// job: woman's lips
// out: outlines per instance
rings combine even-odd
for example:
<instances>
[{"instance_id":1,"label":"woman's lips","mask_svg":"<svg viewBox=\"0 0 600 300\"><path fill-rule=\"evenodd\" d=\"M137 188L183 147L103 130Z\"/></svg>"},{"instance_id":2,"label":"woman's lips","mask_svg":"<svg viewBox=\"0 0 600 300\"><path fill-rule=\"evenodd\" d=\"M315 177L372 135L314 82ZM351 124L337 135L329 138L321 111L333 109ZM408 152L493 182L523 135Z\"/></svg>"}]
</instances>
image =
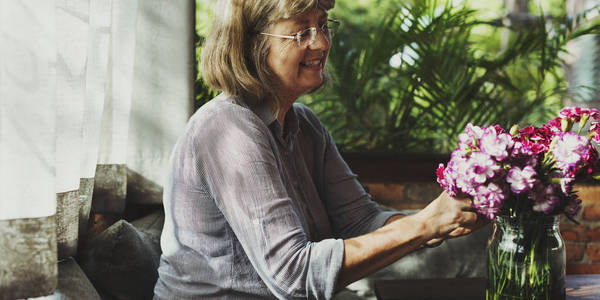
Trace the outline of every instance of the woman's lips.
<instances>
[{"instance_id":1,"label":"woman's lips","mask_svg":"<svg viewBox=\"0 0 600 300\"><path fill-rule=\"evenodd\" d=\"M310 60L303 62L300 63L301 66L305 68L317 70L321 69L323 64L322 59L318 59L314 60Z\"/></svg>"}]
</instances>

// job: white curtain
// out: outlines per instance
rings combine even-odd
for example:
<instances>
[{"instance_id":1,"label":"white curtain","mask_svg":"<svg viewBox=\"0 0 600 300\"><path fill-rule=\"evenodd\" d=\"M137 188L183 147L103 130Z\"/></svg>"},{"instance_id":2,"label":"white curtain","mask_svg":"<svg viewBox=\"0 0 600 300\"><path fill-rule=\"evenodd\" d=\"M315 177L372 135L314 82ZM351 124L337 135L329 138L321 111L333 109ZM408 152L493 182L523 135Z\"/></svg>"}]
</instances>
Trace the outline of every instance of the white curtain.
<instances>
[{"instance_id":1,"label":"white curtain","mask_svg":"<svg viewBox=\"0 0 600 300\"><path fill-rule=\"evenodd\" d=\"M194 54L193 49L193 4L191 0L166 1L144 0L0 0L0 299L24 298L51 294L57 284L57 257L75 256L79 240L84 239L93 195L94 211L117 214L122 213L127 202L160 204L162 179L170 151L192 111Z\"/></svg>"},{"instance_id":2,"label":"white curtain","mask_svg":"<svg viewBox=\"0 0 600 300\"><path fill-rule=\"evenodd\" d=\"M570 55L565 56L565 72L570 88L573 88L577 93L577 97L571 97L567 99L565 104L571 106L577 106L597 108L600 107L600 93L596 90L600 84L600 74L598 71L600 68L600 35L585 35L572 40L567 45L567 50ZM598 9L592 9L600 3L596 0L568 0L566 3L567 11L570 16L577 16L587 11L585 18L588 21L582 21L588 25L593 21L597 21L600 18Z\"/></svg>"}]
</instances>

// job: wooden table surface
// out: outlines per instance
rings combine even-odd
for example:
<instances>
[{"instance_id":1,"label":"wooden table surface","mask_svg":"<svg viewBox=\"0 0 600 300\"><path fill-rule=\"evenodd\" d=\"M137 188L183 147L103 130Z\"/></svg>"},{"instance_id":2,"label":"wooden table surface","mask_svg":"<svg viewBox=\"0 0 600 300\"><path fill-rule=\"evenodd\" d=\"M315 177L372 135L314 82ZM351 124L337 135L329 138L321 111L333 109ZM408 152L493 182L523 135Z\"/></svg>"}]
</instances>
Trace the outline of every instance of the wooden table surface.
<instances>
[{"instance_id":1,"label":"wooden table surface","mask_svg":"<svg viewBox=\"0 0 600 300\"><path fill-rule=\"evenodd\" d=\"M423 279L401 280L380 280L375 282L375 292L379 300L480 300L485 299L485 289L487 281L485 278L448 278L444 279ZM600 274L594 274L592 275L568 275L566 280L567 290L567 300L600 300Z\"/></svg>"}]
</instances>

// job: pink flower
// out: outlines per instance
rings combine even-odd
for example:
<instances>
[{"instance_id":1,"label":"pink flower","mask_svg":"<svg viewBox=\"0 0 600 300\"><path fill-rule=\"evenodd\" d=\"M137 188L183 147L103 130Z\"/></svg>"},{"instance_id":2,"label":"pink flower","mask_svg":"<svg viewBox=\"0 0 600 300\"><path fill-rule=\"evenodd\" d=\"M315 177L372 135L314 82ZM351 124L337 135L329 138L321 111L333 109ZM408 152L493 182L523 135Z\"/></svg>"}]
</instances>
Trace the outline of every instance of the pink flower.
<instances>
[{"instance_id":1,"label":"pink flower","mask_svg":"<svg viewBox=\"0 0 600 300\"><path fill-rule=\"evenodd\" d=\"M593 172L597 170L598 164L599 155L597 150L593 147L590 144L590 147L588 147L588 152L584 155L583 159L582 168L583 172L588 175L593 173Z\"/></svg>"},{"instance_id":2,"label":"pink flower","mask_svg":"<svg viewBox=\"0 0 600 300\"><path fill-rule=\"evenodd\" d=\"M552 153L556 159L556 166L563 171L563 174L570 174L573 176L579 164L581 164L589 154L590 146L588 139L573 132L567 132L558 136L555 148Z\"/></svg>"},{"instance_id":3,"label":"pink flower","mask_svg":"<svg viewBox=\"0 0 600 300\"><path fill-rule=\"evenodd\" d=\"M448 164L448 169L451 169L447 177L452 179L447 179L448 181L452 180L456 189L466 194L473 195L475 192L474 186L467 175L469 171L470 165L467 160L467 157L463 155L461 150L458 149L453 152L450 162Z\"/></svg>"},{"instance_id":4,"label":"pink flower","mask_svg":"<svg viewBox=\"0 0 600 300\"><path fill-rule=\"evenodd\" d=\"M551 214L556 206L560 203L560 198L556 194L552 185L545 186L540 184L536 189L536 191L534 194L534 201L533 210L537 212L542 212L546 214Z\"/></svg>"},{"instance_id":5,"label":"pink flower","mask_svg":"<svg viewBox=\"0 0 600 300\"><path fill-rule=\"evenodd\" d=\"M529 164L522 169L516 166L510 169L507 176L506 180L510 185L511 190L517 194L523 193L522 192L531 190L536 182L535 176L537 175L536 171Z\"/></svg>"},{"instance_id":6,"label":"pink flower","mask_svg":"<svg viewBox=\"0 0 600 300\"><path fill-rule=\"evenodd\" d=\"M591 122L590 128L589 128L588 132L592 135L592 139L598 144L600 144L600 122Z\"/></svg>"},{"instance_id":7,"label":"pink flower","mask_svg":"<svg viewBox=\"0 0 600 300\"><path fill-rule=\"evenodd\" d=\"M495 176L497 171L501 169L497 164L495 160L488 154L481 152L474 152L467 161L468 169L466 173L468 180L471 184L482 184L487 181L487 179Z\"/></svg>"},{"instance_id":8,"label":"pink flower","mask_svg":"<svg viewBox=\"0 0 600 300\"><path fill-rule=\"evenodd\" d=\"M560 116L549 121L549 126L554 133L558 133L563 131L561 129L562 127L561 120Z\"/></svg>"},{"instance_id":9,"label":"pink flower","mask_svg":"<svg viewBox=\"0 0 600 300\"><path fill-rule=\"evenodd\" d=\"M567 204L564 209L566 214L570 217L574 217L579 211L580 210L582 201L575 196L572 197L571 196Z\"/></svg>"},{"instance_id":10,"label":"pink flower","mask_svg":"<svg viewBox=\"0 0 600 300\"><path fill-rule=\"evenodd\" d=\"M570 122L581 122L585 123L589 117L594 120L598 120L600 117L600 115L597 109L591 109L576 107L567 107L562 109L559 113L559 117L566 120ZM579 125L583 127L583 124Z\"/></svg>"},{"instance_id":11,"label":"pink flower","mask_svg":"<svg viewBox=\"0 0 600 300\"><path fill-rule=\"evenodd\" d=\"M550 145L553 138L561 129L556 130L550 125L544 125L540 127L527 126L523 128L519 131L519 135L516 139L516 141L521 142L523 146L531 150L536 154L547 151Z\"/></svg>"},{"instance_id":12,"label":"pink flower","mask_svg":"<svg viewBox=\"0 0 600 300\"><path fill-rule=\"evenodd\" d=\"M569 195L572 191L573 190L574 178L570 178L569 177L565 178L560 178L560 184L561 192L565 195Z\"/></svg>"},{"instance_id":13,"label":"pink flower","mask_svg":"<svg viewBox=\"0 0 600 300\"><path fill-rule=\"evenodd\" d=\"M458 191L453 179L451 175L452 169L448 168L447 170L442 163L441 163L436 171L437 177L437 181L440 185L450 196L455 197L458 193Z\"/></svg>"},{"instance_id":14,"label":"pink flower","mask_svg":"<svg viewBox=\"0 0 600 300\"><path fill-rule=\"evenodd\" d=\"M500 161L504 160L508 155L508 149L512 148L514 144L511 134L504 133L500 131L494 127L488 127L484 129L483 134L481 138L480 145L481 150L486 153L497 158Z\"/></svg>"},{"instance_id":15,"label":"pink flower","mask_svg":"<svg viewBox=\"0 0 600 300\"><path fill-rule=\"evenodd\" d=\"M559 112L559 116L563 119L568 119L572 121L573 122L579 122L584 111L579 107L565 107Z\"/></svg>"},{"instance_id":16,"label":"pink flower","mask_svg":"<svg viewBox=\"0 0 600 300\"><path fill-rule=\"evenodd\" d=\"M459 142L459 148L464 151L469 151L478 148L478 143L481 138L483 134L483 130L480 127L472 125L470 122L466 126L464 133L459 134L458 138Z\"/></svg>"},{"instance_id":17,"label":"pink flower","mask_svg":"<svg viewBox=\"0 0 600 300\"><path fill-rule=\"evenodd\" d=\"M438 183L452 196L464 194L473 197L473 208L491 220L501 212L511 211L521 215L523 209L546 214L558 214L563 212L572 217L581 209L581 203L573 189L573 184L578 177L589 177L600 170L599 159L600 155L590 141L592 139L600 146L600 113L594 109L584 109L575 107L563 109L558 117L539 127L529 126L519 129L515 125L509 134L497 124L483 128L469 124L459 138L459 147L453 152L447 166L441 164L436 171ZM589 119L593 119L587 138L571 131L574 122L579 121L580 131Z\"/></svg>"},{"instance_id":18,"label":"pink flower","mask_svg":"<svg viewBox=\"0 0 600 300\"><path fill-rule=\"evenodd\" d=\"M514 165L519 165L521 166L530 165L534 167L538 165L538 152L534 152L531 147L527 147L521 142L515 142L514 146L511 153L510 162Z\"/></svg>"},{"instance_id":19,"label":"pink flower","mask_svg":"<svg viewBox=\"0 0 600 300\"><path fill-rule=\"evenodd\" d=\"M444 164L439 164L438 168L436 171L437 179L438 183L439 183L443 186L447 185L447 181L445 179L444 175L444 171L445 169Z\"/></svg>"},{"instance_id":20,"label":"pink flower","mask_svg":"<svg viewBox=\"0 0 600 300\"><path fill-rule=\"evenodd\" d=\"M593 119L594 120L599 120L600 118L600 114L598 110L596 109L588 109L588 113L589 117Z\"/></svg>"},{"instance_id":21,"label":"pink flower","mask_svg":"<svg viewBox=\"0 0 600 300\"><path fill-rule=\"evenodd\" d=\"M500 211L503 201L506 197L506 193L495 183L490 183L487 185L482 185L477 187L477 191L473 198L474 207L476 208L479 213L484 215L490 220L494 218Z\"/></svg>"}]
</instances>

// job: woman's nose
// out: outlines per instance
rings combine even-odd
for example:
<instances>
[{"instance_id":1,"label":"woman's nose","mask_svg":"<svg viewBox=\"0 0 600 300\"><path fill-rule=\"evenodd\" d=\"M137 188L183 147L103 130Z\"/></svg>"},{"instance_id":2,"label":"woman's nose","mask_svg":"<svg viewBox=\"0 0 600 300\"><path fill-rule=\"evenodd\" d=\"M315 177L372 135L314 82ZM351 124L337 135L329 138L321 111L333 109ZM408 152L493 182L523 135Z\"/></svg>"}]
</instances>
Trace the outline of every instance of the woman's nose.
<instances>
[{"instance_id":1,"label":"woman's nose","mask_svg":"<svg viewBox=\"0 0 600 300\"><path fill-rule=\"evenodd\" d=\"M329 48L330 46L330 36L326 33L319 29L317 29L315 40L310 46L309 44L309 48L313 50L325 50Z\"/></svg>"}]
</instances>

